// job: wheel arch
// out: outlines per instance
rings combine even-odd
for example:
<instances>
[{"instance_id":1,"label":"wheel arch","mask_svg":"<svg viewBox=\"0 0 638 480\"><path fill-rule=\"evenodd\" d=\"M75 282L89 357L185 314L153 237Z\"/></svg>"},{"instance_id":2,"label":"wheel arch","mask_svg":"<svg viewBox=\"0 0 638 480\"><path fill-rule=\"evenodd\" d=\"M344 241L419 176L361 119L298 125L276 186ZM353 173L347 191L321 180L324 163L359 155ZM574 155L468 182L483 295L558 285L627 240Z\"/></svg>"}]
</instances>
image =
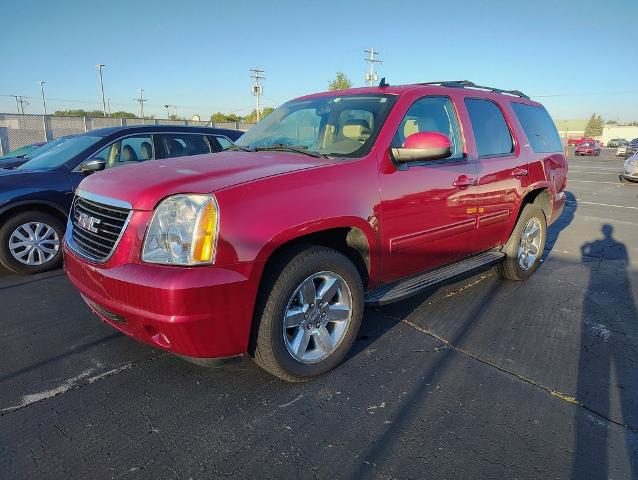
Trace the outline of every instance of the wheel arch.
<instances>
[{"instance_id":1,"label":"wheel arch","mask_svg":"<svg viewBox=\"0 0 638 480\"><path fill-rule=\"evenodd\" d=\"M372 228L367 222L363 225L351 221L342 223L338 222L323 223L319 225L298 227L283 232L266 244L259 253L257 260L265 262L264 272L283 254L290 249L304 244L325 246L339 251L351 260L355 265L361 276L364 286L367 285L377 265L375 255L377 251Z\"/></svg>"},{"instance_id":2,"label":"wheel arch","mask_svg":"<svg viewBox=\"0 0 638 480\"><path fill-rule=\"evenodd\" d=\"M42 211L53 215L60 219L64 223L66 223L68 216L66 212L54 203L43 201L31 201L28 200L24 201L13 203L0 208L0 226L11 216L21 213L31 211Z\"/></svg>"}]
</instances>

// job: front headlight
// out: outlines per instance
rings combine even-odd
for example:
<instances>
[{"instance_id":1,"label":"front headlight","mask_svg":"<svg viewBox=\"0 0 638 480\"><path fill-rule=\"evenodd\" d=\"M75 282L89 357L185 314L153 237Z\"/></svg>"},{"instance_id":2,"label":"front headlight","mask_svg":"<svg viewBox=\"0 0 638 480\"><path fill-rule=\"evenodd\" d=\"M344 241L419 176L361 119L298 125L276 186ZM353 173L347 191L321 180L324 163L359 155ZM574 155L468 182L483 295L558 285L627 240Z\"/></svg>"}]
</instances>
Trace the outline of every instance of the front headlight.
<instances>
[{"instance_id":1,"label":"front headlight","mask_svg":"<svg viewBox=\"0 0 638 480\"><path fill-rule=\"evenodd\" d=\"M193 265L210 264L214 261L219 220L219 212L215 197L211 195L189 194L179 194L167 198L160 203L154 213L145 237L141 258L143 262L174 265Z\"/></svg>"}]
</instances>

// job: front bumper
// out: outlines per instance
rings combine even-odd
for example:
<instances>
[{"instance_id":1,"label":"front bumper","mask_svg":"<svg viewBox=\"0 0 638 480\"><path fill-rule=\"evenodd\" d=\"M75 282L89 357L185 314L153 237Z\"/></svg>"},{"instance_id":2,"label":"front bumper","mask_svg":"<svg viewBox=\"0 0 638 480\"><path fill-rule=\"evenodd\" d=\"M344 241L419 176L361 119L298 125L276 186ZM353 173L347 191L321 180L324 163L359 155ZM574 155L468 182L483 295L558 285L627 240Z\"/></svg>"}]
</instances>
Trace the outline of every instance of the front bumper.
<instances>
[{"instance_id":1,"label":"front bumper","mask_svg":"<svg viewBox=\"0 0 638 480\"><path fill-rule=\"evenodd\" d=\"M217 266L189 268L138 263L127 263L109 267L93 264L77 256L64 244L65 269L69 279L80 292L92 311L104 321L132 338L181 356L205 359L234 356L244 353L247 349L260 268L255 268L256 263L240 263L223 268Z\"/></svg>"}]
</instances>

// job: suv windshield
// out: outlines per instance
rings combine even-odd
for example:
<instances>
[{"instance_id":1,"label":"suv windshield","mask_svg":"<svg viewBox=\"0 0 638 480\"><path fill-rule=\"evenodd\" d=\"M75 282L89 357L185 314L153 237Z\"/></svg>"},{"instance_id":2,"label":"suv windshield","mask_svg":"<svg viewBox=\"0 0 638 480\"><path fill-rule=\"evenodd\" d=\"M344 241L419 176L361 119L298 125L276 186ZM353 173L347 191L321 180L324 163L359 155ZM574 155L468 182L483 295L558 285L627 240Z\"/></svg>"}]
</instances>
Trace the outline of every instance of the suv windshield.
<instances>
[{"instance_id":1,"label":"suv windshield","mask_svg":"<svg viewBox=\"0 0 638 480\"><path fill-rule=\"evenodd\" d=\"M57 144L18 167L15 170L49 170L59 167L86 149L94 145L102 139L102 137L94 136L81 135L75 137L69 138Z\"/></svg>"},{"instance_id":2,"label":"suv windshield","mask_svg":"<svg viewBox=\"0 0 638 480\"><path fill-rule=\"evenodd\" d=\"M236 143L239 147L255 149L272 147L277 148L284 146L302 148L319 154L340 157L361 157L369 152L396 98L392 95L348 95L311 98L306 100L294 100L281 106L241 137Z\"/></svg>"}]
</instances>

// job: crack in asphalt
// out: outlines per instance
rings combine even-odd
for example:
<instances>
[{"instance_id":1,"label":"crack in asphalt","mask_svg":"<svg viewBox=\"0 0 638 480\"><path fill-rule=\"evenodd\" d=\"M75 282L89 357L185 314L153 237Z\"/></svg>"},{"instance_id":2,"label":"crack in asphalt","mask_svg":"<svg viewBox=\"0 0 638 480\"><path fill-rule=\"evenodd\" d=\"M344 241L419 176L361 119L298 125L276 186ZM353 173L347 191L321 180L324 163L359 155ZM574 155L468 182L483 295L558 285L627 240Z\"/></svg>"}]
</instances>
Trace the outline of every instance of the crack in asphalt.
<instances>
[{"instance_id":1,"label":"crack in asphalt","mask_svg":"<svg viewBox=\"0 0 638 480\"><path fill-rule=\"evenodd\" d=\"M399 318L377 309L379 313L395 321L404 323L412 328L433 338L441 342L448 348L468 358L472 359L497 370L544 391L548 393L552 396L572 405L582 408L592 414L608 422L624 428L635 434L638 434L638 428L628 424L617 421L591 408L576 398L541 384L531 379L506 368L498 365L473 353L463 349L455 345L440 335L426 328L424 328L406 319Z\"/></svg>"},{"instance_id":2,"label":"crack in asphalt","mask_svg":"<svg viewBox=\"0 0 638 480\"><path fill-rule=\"evenodd\" d=\"M11 413L21 410L32 405L58 396L59 395L81 388L135 367L152 362L167 355L168 354L162 353L138 361L130 362L117 368L92 376L88 376L93 372L93 368L84 372L79 375L68 380L60 386L47 391L23 396L23 401L19 404L4 408L0 412L0 418Z\"/></svg>"}]
</instances>

